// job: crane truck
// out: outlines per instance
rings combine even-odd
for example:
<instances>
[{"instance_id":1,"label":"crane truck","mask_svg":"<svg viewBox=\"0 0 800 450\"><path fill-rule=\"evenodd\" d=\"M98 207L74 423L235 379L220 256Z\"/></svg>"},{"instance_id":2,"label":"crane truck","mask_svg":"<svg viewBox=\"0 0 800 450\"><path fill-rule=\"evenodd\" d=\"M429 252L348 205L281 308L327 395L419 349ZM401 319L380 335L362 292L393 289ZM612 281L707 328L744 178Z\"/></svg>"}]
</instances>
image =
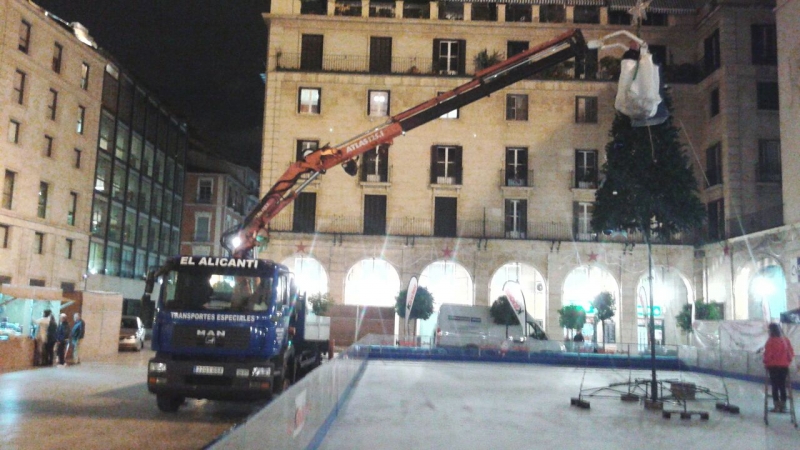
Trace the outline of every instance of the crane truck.
<instances>
[{"instance_id":1,"label":"crane truck","mask_svg":"<svg viewBox=\"0 0 800 450\"><path fill-rule=\"evenodd\" d=\"M314 179L340 163L348 174L355 175L357 171L356 157L381 145L390 145L394 139L451 111L470 104L519 81L572 58L583 59L587 46L580 30L575 29L476 73L471 80L394 116L382 124L337 145L326 145L292 164L263 197L241 224L223 233L222 244L232 257L179 256L171 259L162 267L148 273L142 305L151 305L154 311L152 346L157 354L149 361L147 383L149 392L156 394L158 409L169 412L177 411L186 397L228 400L267 399L285 389L289 384L321 363L320 353L326 344L309 338L305 299L299 293L293 274L283 265L250 256L254 248L267 237L269 224ZM157 284L160 290L158 302L153 306L150 297Z\"/></svg>"}]
</instances>

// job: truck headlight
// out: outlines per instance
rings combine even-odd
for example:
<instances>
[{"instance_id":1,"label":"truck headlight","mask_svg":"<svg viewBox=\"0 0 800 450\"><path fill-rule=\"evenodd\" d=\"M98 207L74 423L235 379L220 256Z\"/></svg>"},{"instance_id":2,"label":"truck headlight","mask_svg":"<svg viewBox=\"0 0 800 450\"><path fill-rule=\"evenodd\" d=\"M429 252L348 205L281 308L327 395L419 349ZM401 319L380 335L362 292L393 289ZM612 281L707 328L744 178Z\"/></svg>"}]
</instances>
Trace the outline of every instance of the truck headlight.
<instances>
[{"instance_id":1,"label":"truck headlight","mask_svg":"<svg viewBox=\"0 0 800 450\"><path fill-rule=\"evenodd\" d=\"M267 377L271 376L271 368L269 367L253 367L252 370L252 377Z\"/></svg>"},{"instance_id":2,"label":"truck headlight","mask_svg":"<svg viewBox=\"0 0 800 450\"><path fill-rule=\"evenodd\" d=\"M162 362L150 362L149 365L149 371L152 372L166 372L167 368L167 367L166 363Z\"/></svg>"}]
</instances>

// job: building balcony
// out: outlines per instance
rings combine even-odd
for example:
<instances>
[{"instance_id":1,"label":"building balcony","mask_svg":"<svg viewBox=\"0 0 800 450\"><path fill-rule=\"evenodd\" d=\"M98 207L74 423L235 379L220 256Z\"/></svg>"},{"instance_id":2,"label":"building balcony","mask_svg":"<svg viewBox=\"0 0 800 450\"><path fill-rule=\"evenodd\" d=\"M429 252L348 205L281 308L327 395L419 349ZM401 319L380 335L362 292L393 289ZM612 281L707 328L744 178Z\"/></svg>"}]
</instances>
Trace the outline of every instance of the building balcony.
<instances>
[{"instance_id":1,"label":"building balcony","mask_svg":"<svg viewBox=\"0 0 800 450\"><path fill-rule=\"evenodd\" d=\"M457 220L457 234L451 237L479 239L503 239L553 241L604 242L615 242L631 244L644 244L642 233L634 232L614 233L610 235L578 230L569 222L540 220L527 222L522 229L509 227L505 220L484 220ZM315 217L313 233L322 234L355 235L376 234L364 232L364 217L355 216L331 215ZM398 217L385 219L386 236L409 237L434 237L434 219ZM675 236L667 237L654 236L651 241L656 244L689 245L696 243L697 233L683 233ZM272 221L270 229L274 232L307 232L292 229L294 220L288 215Z\"/></svg>"}]
</instances>

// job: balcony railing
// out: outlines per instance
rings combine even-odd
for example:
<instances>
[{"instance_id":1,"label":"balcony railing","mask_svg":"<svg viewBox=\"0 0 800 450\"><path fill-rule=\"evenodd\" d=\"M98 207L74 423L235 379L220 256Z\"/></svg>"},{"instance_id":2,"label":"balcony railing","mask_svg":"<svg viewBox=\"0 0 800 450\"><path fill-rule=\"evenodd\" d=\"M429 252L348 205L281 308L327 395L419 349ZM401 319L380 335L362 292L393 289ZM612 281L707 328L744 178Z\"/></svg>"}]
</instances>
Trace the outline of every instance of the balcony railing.
<instances>
[{"instance_id":1,"label":"balcony railing","mask_svg":"<svg viewBox=\"0 0 800 450\"><path fill-rule=\"evenodd\" d=\"M758 212L742 216L741 218L732 218L727 220L727 237L729 238L741 236L752 233L782 226L783 224L783 205L777 205L762 209Z\"/></svg>"}]
</instances>

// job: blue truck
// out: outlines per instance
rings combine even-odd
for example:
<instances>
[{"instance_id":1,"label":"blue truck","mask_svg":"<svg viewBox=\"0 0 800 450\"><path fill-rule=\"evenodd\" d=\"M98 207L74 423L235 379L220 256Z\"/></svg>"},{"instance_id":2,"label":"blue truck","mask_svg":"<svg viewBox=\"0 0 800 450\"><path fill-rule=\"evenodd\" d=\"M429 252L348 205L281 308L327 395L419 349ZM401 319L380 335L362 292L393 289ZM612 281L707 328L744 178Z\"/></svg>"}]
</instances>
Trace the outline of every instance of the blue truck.
<instances>
[{"instance_id":1,"label":"blue truck","mask_svg":"<svg viewBox=\"0 0 800 450\"><path fill-rule=\"evenodd\" d=\"M155 307L152 342L156 355L148 362L148 390L156 395L158 408L166 412L176 412L187 397L220 400L251 400L268 399L322 363L322 353L328 352L329 342L324 333L315 333L319 340L306 340L306 302L304 296L299 295L293 274L284 266L268 260L241 258L185 256L170 259L162 268L148 276L145 302L157 285L161 292Z\"/></svg>"}]
</instances>

